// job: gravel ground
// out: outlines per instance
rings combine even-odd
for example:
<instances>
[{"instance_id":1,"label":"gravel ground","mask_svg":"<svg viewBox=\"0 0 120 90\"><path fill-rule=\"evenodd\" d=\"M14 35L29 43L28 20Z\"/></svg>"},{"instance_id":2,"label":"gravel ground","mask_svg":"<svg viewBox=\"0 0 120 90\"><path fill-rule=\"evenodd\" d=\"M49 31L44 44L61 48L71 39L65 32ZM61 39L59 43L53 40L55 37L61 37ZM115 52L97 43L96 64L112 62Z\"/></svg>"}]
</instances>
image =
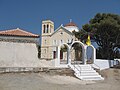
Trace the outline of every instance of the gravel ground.
<instances>
[{"instance_id":1,"label":"gravel ground","mask_svg":"<svg viewBox=\"0 0 120 90\"><path fill-rule=\"evenodd\" d=\"M12 73L0 74L0 90L120 90L120 69L109 69L101 72L101 73L105 78L105 80L101 81L83 81L76 78L72 76L61 75L51 74L43 72L37 73Z\"/></svg>"}]
</instances>

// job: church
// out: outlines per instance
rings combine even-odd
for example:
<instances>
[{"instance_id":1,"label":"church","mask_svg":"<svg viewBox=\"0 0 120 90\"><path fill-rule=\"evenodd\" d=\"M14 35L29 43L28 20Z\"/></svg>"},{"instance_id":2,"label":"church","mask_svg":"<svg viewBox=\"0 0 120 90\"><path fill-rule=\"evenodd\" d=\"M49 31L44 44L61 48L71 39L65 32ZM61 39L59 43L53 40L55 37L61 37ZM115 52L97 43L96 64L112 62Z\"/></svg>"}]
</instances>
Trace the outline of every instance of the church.
<instances>
[{"instance_id":1,"label":"church","mask_svg":"<svg viewBox=\"0 0 120 90\"><path fill-rule=\"evenodd\" d=\"M34 71L34 69L38 69L46 67L49 68L70 68L74 71L74 75L78 78L82 80L104 80L101 75L94 70L94 68L101 70L109 68L110 66L109 64L110 60L106 60L96 59L96 50L93 45L92 46L89 42L88 44L83 43L77 39L73 33L73 31L79 32L79 29L76 24L70 21L69 23L65 25L61 25L56 29L54 29L54 22L50 20L44 20L43 22L42 20L41 45L41 59L38 58L38 52L37 45L40 38L39 39L39 35L28 32L19 28L15 29L9 30L0 31L0 71L2 72L21 71ZM90 63L88 61L87 51L88 47L91 47L92 49L92 53ZM89 36L87 40L90 42L90 38Z\"/></svg>"},{"instance_id":2,"label":"church","mask_svg":"<svg viewBox=\"0 0 120 90\"><path fill-rule=\"evenodd\" d=\"M71 33L75 30L77 33L79 30L79 29L76 24L71 21L67 24L63 26L64 25L60 25L57 29L54 29L54 22L50 20L46 20L42 21L42 27L41 42L41 58L44 59L55 59L56 57L56 47L65 43L69 44L70 43L71 43L76 40L77 40L77 39L73 33ZM60 58L63 58L63 54L62 55L61 53Z\"/></svg>"}]
</instances>

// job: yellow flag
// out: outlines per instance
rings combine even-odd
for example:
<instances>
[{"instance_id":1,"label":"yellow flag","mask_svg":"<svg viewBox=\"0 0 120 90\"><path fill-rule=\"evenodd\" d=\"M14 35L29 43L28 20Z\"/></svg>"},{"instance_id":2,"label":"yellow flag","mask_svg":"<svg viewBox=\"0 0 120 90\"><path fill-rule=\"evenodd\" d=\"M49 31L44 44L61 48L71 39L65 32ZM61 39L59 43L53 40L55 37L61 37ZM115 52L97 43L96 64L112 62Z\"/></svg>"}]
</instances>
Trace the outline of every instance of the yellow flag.
<instances>
[{"instance_id":1,"label":"yellow flag","mask_svg":"<svg viewBox=\"0 0 120 90\"><path fill-rule=\"evenodd\" d=\"M89 47L91 44L90 36L89 34L86 42L86 43Z\"/></svg>"}]
</instances>

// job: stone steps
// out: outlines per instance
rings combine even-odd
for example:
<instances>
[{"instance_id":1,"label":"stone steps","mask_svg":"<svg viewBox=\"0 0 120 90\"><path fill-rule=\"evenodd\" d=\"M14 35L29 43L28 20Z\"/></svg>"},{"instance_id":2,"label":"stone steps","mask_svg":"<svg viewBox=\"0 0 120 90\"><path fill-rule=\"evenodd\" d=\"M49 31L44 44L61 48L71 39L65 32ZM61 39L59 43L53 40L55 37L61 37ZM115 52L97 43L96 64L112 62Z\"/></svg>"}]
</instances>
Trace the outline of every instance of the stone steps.
<instances>
[{"instance_id":1,"label":"stone steps","mask_svg":"<svg viewBox=\"0 0 120 90\"><path fill-rule=\"evenodd\" d=\"M78 75L83 76L87 76L90 75L88 76L100 75L98 73L94 72L92 73L80 73L82 74L78 73Z\"/></svg>"},{"instance_id":2,"label":"stone steps","mask_svg":"<svg viewBox=\"0 0 120 90\"><path fill-rule=\"evenodd\" d=\"M75 73L74 74L76 77L82 80L103 80L105 79L100 76L102 75L98 75L100 74L94 70L90 65L70 65L70 67L73 71L74 70Z\"/></svg>"},{"instance_id":3,"label":"stone steps","mask_svg":"<svg viewBox=\"0 0 120 90\"><path fill-rule=\"evenodd\" d=\"M100 76L88 76L90 77L86 76L82 76L82 78L80 79L85 80L103 80L105 79Z\"/></svg>"}]
</instances>

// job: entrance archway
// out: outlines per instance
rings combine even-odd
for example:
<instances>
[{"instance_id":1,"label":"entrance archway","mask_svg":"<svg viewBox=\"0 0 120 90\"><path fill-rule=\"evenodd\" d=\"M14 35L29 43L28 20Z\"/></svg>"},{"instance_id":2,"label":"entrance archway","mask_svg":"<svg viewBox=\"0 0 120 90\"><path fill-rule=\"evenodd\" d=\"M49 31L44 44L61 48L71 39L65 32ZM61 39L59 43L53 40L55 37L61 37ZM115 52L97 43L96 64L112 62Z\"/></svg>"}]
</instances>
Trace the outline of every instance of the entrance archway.
<instances>
[{"instance_id":1,"label":"entrance archway","mask_svg":"<svg viewBox=\"0 0 120 90\"><path fill-rule=\"evenodd\" d=\"M92 63L94 63L96 58L96 50L92 45L88 46L79 41L76 41L74 42L70 45L69 45L66 43L63 44L55 48L57 48L56 51L57 49L57 54L56 55L57 59L55 61L55 65L57 66L62 65L66 65L74 63L75 65L75 63L78 64L76 63L81 64L87 64L87 54L86 56L87 52L86 54L87 50L87 47L91 47L92 49L92 56L91 54L92 58L91 56ZM74 57L74 59L77 59L73 61L72 62L73 56L71 55L76 53L71 53L71 50L75 47L72 47L76 45L74 44L78 45L78 48L75 48L81 51L81 53L79 53L77 58ZM66 54L64 55L60 55L61 47L66 47L65 48L65 50ZM64 52L64 48L63 49ZM62 52L61 54L63 54ZM80 58L79 56L80 54Z\"/></svg>"},{"instance_id":2,"label":"entrance archway","mask_svg":"<svg viewBox=\"0 0 120 90\"><path fill-rule=\"evenodd\" d=\"M71 64L83 64L84 62L84 44L83 43L79 41L76 41L71 44L70 52L71 60Z\"/></svg>"},{"instance_id":3,"label":"entrance archway","mask_svg":"<svg viewBox=\"0 0 120 90\"><path fill-rule=\"evenodd\" d=\"M68 44L65 43L61 45L60 48L60 64L68 64L69 60L68 62L69 58L69 48Z\"/></svg>"},{"instance_id":4,"label":"entrance archway","mask_svg":"<svg viewBox=\"0 0 120 90\"><path fill-rule=\"evenodd\" d=\"M93 45L87 46L87 48L86 48L86 54L87 54L87 62L88 64L93 64L95 62L95 59L96 59L96 50ZM88 53L90 54L88 55ZM90 53L91 53L91 54ZM89 56L90 55L90 56Z\"/></svg>"},{"instance_id":5,"label":"entrance archway","mask_svg":"<svg viewBox=\"0 0 120 90\"><path fill-rule=\"evenodd\" d=\"M92 56L93 52L93 48L91 46L87 46L86 51L87 59L86 63L88 64L92 64L93 62L92 58L93 54Z\"/></svg>"}]
</instances>

